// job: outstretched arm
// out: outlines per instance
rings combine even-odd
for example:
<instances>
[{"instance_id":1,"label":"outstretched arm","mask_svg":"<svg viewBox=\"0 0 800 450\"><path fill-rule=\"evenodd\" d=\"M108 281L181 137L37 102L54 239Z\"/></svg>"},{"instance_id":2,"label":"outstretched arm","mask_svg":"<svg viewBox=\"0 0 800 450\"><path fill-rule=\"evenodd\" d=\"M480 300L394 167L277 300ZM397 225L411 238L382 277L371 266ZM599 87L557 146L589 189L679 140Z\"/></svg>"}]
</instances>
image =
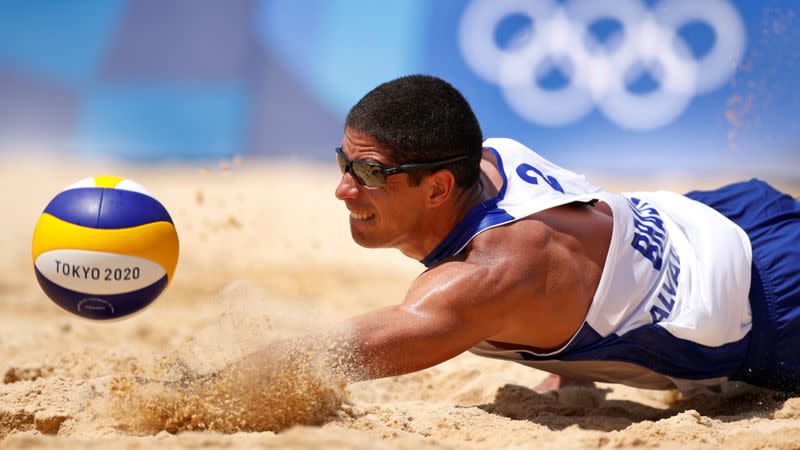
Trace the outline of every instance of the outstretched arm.
<instances>
[{"instance_id":1,"label":"outstretched arm","mask_svg":"<svg viewBox=\"0 0 800 450\"><path fill-rule=\"evenodd\" d=\"M450 267L444 267L424 273L412 285L403 304L382 308L351 318L330 331L272 344L250 355L233 367L244 372L243 367L253 374L268 368L288 352L319 348L327 343L337 352L344 353L335 356L358 369L351 374L352 381L398 375L424 369L445 361L463 352L482 340L494 336L501 326L504 314L495 310L498 303L488 301L492 295L480 270L462 263L451 263Z\"/></svg>"}]
</instances>

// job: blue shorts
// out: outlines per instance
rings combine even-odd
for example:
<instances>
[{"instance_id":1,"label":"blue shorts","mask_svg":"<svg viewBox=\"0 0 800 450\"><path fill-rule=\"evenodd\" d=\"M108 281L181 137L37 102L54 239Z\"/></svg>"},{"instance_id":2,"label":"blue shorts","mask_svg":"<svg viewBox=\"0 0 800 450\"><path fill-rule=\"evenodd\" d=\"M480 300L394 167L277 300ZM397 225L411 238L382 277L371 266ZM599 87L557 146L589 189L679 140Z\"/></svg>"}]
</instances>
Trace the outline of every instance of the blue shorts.
<instances>
[{"instance_id":1,"label":"blue shorts","mask_svg":"<svg viewBox=\"0 0 800 450\"><path fill-rule=\"evenodd\" d=\"M730 219L744 229L751 241L753 252L752 276L749 297L752 312L753 322L746 359L738 372L730 378L769 388L794 391L800 390L800 202L788 195L781 193L762 181L754 179L749 181L732 184L713 191L692 191L685 196L710 206Z\"/></svg>"}]
</instances>

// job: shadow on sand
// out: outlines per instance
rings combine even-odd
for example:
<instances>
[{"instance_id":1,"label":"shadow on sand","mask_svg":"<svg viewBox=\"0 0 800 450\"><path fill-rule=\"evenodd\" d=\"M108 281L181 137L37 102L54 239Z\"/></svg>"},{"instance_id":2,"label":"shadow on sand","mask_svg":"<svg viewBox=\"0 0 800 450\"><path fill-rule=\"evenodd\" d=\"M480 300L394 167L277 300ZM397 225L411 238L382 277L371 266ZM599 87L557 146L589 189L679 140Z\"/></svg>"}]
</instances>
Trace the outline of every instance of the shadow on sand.
<instances>
[{"instance_id":1,"label":"shadow on sand","mask_svg":"<svg viewBox=\"0 0 800 450\"><path fill-rule=\"evenodd\" d=\"M603 431L621 430L637 422L662 420L688 410L694 410L705 416L726 422L730 422L754 418L772 418L787 409L783 406L790 400L788 394L764 390L751 389L741 391L698 396L685 400L677 394L661 408L646 405L632 400L612 399L606 398L612 390L605 388L581 387L569 387L556 391L541 394L523 386L508 384L499 388L492 403L476 406L486 412L517 420L524 420L545 426L555 431L576 425L583 429ZM800 416L800 401L797 408Z\"/></svg>"}]
</instances>

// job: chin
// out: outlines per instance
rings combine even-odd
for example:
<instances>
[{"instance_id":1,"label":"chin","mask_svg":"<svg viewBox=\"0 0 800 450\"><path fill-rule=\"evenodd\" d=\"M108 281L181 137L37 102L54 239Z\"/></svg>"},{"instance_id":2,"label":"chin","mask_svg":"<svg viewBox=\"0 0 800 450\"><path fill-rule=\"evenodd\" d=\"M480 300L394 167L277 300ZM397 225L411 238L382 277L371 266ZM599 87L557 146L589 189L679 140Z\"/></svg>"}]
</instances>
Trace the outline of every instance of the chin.
<instances>
[{"instance_id":1,"label":"chin","mask_svg":"<svg viewBox=\"0 0 800 450\"><path fill-rule=\"evenodd\" d=\"M367 248L385 248L386 244L378 240L373 236L368 235L364 233L359 232L355 230L351 229L351 235L354 242L360 246Z\"/></svg>"}]
</instances>

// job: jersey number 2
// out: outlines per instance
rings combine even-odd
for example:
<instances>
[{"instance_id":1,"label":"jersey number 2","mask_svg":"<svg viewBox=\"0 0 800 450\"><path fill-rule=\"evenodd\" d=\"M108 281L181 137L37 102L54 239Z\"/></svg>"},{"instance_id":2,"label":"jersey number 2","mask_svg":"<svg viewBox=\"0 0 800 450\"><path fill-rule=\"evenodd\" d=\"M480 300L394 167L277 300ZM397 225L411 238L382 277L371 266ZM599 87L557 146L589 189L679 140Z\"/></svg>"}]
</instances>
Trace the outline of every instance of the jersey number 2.
<instances>
[{"instance_id":1,"label":"jersey number 2","mask_svg":"<svg viewBox=\"0 0 800 450\"><path fill-rule=\"evenodd\" d=\"M532 184L538 184L538 178L530 174L529 172L533 172L543 179L551 188L564 194L564 191L557 179L549 175L545 176L540 170L528 164L524 163L518 166L516 170L517 174L525 181Z\"/></svg>"}]
</instances>

